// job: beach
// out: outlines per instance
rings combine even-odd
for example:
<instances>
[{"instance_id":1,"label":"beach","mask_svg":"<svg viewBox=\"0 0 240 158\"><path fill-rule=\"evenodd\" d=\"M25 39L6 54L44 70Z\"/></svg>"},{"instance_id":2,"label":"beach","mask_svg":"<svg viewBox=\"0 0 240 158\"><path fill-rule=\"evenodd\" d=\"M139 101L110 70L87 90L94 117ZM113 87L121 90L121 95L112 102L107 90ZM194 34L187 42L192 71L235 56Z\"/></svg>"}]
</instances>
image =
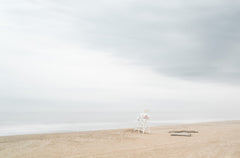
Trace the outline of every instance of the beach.
<instances>
[{"instance_id":1,"label":"beach","mask_svg":"<svg viewBox=\"0 0 240 158\"><path fill-rule=\"evenodd\" d=\"M170 125L166 126L152 127L150 134L144 134L135 132L131 129L102 130L96 131L77 132L67 133L43 134L8 136L0 136L0 157L3 158L78 158L125 158L177 158L181 157L188 158L200 158L204 157L215 158L240 158L240 121L226 121L224 122L218 122L202 123L178 125ZM169 131L173 130L195 130L199 133L192 133L192 137L176 136L170 136Z\"/></svg>"}]
</instances>

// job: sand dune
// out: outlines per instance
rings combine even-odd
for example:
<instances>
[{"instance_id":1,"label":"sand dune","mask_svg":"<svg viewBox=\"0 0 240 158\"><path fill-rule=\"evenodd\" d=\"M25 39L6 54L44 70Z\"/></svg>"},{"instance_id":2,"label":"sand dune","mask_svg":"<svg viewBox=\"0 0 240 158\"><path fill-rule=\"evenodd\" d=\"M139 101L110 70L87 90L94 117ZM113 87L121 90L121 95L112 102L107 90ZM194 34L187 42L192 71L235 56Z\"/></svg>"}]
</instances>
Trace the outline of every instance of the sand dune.
<instances>
[{"instance_id":1,"label":"sand dune","mask_svg":"<svg viewBox=\"0 0 240 158\"><path fill-rule=\"evenodd\" d=\"M240 158L240 121L228 121L226 122L205 123L185 125L154 127L151 134L139 134L129 129L82 132L71 133L53 134L28 135L18 136L12 136L0 137L0 157L3 158L96 158L153 158L178 158L182 157L187 158ZM191 137L186 137L170 136L169 130L196 130L200 133L193 133Z\"/></svg>"}]
</instances>

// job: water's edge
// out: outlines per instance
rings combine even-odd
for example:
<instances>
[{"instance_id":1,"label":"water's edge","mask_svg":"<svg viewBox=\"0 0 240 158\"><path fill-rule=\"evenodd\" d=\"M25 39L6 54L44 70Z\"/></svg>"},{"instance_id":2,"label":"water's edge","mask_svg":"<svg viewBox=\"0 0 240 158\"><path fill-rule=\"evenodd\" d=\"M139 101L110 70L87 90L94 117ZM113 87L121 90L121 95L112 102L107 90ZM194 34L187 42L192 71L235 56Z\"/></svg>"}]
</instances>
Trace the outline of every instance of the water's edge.
<instances>
[{"instance_id":1,"label":"water's edge","mask_svg":"<svg viewBox=\"0 0 240 158\"><path fill-rule=\"evenodd\" d=\"M43 124L36 124L16 125L6 125L0 126L0 136L7 136L20 135L37 134L41 134L60 133L75 132L88 131L105 130L114 129L135 128L138 122L99 122L95 123L91 122L92 123L73 123ZM176 120L156 121L150 121L149 124L152 127L159 126L174 125L187 124L200 123L209 122L230 121L230 120L211 119L213 120Z\"/></svg>"}]
</instances>

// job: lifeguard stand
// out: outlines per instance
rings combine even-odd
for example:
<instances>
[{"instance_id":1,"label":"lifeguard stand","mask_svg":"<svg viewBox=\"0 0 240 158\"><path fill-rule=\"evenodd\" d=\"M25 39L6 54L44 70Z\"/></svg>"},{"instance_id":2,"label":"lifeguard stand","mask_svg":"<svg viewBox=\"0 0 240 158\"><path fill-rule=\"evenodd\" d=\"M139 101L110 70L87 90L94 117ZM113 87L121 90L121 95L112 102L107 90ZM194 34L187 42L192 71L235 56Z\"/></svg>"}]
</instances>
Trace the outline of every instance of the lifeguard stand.
<instances>
[{"instance_id":1,"label":"lifeguard stand","mask_svg":"<svg viewBox=\"0 0 240 158\"><path fill-rule=\"evenodd\" d=\"M144 134L146 130L149 134L150 133L149 120L150 119L149 114L149 110L144 110L144 112L140 113L137 117L137 127L134 129L138 131L138 133L141 132Z\"/></svg>"}]
</instances>

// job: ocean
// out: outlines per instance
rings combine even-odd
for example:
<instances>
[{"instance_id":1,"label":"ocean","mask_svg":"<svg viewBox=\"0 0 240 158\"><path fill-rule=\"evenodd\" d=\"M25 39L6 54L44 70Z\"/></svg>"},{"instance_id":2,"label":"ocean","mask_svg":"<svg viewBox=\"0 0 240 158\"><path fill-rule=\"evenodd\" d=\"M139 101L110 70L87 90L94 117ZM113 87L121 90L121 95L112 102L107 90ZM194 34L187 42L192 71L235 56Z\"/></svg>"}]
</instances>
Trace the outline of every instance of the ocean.
<instances>
[{"instance_id":1,"label":"ocean","mask_svg":"<svg viewBox=\"0 0 240 158\"><path fill-rule=\"evenodd\" d=\"M49 133L75 132L80 131L100 130L107 129L133 128L138 124L136 119L138 113L134 112L4 112L0 112L0 136L32 134ZM215 119L217 118L202 119L198 118L190 119L182 117L177 118L170 115L163 114L155 112L156 113L150 113L150 118L149 125L151 126L172 125L181 124L203 122L214 121L227 120L225 119Z\"/></svg>"}]
</instances>

